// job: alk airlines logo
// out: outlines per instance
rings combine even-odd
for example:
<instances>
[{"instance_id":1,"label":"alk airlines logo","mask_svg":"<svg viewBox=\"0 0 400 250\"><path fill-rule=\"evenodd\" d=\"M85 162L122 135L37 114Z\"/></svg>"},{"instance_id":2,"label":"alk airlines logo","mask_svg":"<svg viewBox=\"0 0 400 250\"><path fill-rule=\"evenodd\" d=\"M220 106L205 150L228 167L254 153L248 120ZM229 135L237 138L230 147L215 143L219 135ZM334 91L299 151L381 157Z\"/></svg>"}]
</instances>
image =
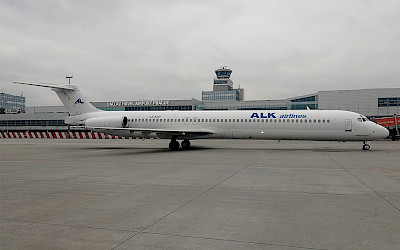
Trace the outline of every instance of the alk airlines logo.
<instances>
[{"instance_id":1,"label":"alk airlines logo","mask_svg":"<svg viewBox=\"0 0 400 250\"><path fill-rule=\"evenodd\" d=\"M75 104L84 104L84 102L80 99L82 98L80 98L76 100Z\"/></svg>"},{"instance_id":2,"label":"alk airlines logo","mask_svg":"<svg viewBox=\"0 0 400 250\"><path fill-rule=\"evenodd\" d=\"M249 118L276 118L275 113L252 113L251 117ZM281 114L283 115L279 115L278 118L299 118L306 119L307 117L307 115L303 114Z\"/></svg>"}]
</instances>

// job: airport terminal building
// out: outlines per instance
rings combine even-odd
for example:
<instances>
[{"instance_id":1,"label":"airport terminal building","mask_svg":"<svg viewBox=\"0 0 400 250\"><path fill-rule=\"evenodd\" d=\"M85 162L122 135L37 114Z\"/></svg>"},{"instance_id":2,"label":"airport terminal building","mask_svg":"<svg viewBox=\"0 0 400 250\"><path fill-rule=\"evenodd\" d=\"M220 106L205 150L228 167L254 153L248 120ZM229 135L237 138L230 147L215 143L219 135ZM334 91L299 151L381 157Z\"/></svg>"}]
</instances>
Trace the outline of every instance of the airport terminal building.
<instances>
[{"instance_id":1,"label":"airport terminal building","mask_svg":"<svg viewBox=\"0 0 400 250\"><path fill-rule=\"evenodd\" d=\"M392 117L396 114L400 114L400 88L383 88L348 90L338 90L320 91L306 95L286 98L277 100L244 100L244 90L240 88L234 89L232 80L230 78L232 71L225 66L215 71L217 77L214 79L212 91L203 91L201 101L196 99L184 100L141 100L102 102L91 102L94 106L100 109L110 111L141 111L190 110L300 110L305 109L336 110L344 110L353 111L364 115L373 120L380 117ZM69 115L63 106L45 106L25 107L25 98L18 96L11 96L8 94L1 96L8 101L1 102L3 114L0 114L0 131L28 131L75 130L64 123L64 118ZM18 110L18 112L3 112L8 110Z\"/></svg>"}]
</instances>

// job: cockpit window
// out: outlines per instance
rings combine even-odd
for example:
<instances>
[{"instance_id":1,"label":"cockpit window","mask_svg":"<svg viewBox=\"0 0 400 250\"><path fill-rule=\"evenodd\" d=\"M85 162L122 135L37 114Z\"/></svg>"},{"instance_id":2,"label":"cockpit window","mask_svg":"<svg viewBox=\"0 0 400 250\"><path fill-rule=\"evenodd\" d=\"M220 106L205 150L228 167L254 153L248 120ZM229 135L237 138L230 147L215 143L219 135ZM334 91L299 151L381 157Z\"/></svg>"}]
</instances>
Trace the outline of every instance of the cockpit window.
<instances>
[{"instance_id":1,"label":"cockpit window","mask_svg":"<svg viewBox=\"0 0 400 250\"><path fill-rule=\"evenodd\" d=\"M362 118L362 119L365 123L366 119L366 118Z\"/></svg>"},{"instance_id":2,"label":"cockpit window","mask_svg":"<svg viewBox=\"0 0 400 250\"><path fill-rule=\"evenodd\" d=\"M357 118L358 121L361 122L362 122L362 119L361 118Z\"/></svg>"}]
</instances>

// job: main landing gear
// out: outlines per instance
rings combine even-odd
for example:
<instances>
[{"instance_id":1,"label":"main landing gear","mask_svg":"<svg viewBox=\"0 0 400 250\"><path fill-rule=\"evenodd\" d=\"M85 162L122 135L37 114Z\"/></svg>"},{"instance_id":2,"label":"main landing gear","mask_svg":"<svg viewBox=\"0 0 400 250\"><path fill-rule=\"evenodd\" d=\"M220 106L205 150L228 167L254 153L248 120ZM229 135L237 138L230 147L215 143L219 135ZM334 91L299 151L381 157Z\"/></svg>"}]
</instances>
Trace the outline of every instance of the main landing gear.
<instances>
[{"instance_id":1,"label":"main landing gear","mask_svg":"<svg viewBox=\"0 0 400 250\"><path fill-rule=\"evenodd\" d=\"M175 151L179 150L180 146L178 140L177 142L176 137L172 137L174 138L171 138L171 142L169 144L169 148L171 151ZM182 149L189 149L190 147L190 141L187 139L186 139L182 141L181 144Z\"/></svg>"},{"instance_id":2,"label":"main landing gear","mask_svg":"<svg viewBox=\"0 0 400 250\"><path fill-rule=\"evenodd\" d=\"M364 141L363 144L362 150L369 150L370 148L369 142L368 141Z\"/></svg>"}]
</instances>

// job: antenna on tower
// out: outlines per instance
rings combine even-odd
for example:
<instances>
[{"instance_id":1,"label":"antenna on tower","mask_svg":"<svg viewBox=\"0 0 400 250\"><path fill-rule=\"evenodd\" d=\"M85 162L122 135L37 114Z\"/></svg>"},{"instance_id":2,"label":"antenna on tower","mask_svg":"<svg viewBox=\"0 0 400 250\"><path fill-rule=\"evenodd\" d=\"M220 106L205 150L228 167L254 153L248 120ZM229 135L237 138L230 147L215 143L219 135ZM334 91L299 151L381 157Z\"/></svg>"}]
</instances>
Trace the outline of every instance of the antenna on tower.
<instances>
[{"instance_id":1,"label":"antenna on tower","mask_svg":"<svg viewBox=\"0 0 400 250\"><path fill-rule=\"evenodd\" d=\"M68 79L69 85L70 83L70 82L73 77L73 75L65 77Z\"/></svg>"}]
</instances>

